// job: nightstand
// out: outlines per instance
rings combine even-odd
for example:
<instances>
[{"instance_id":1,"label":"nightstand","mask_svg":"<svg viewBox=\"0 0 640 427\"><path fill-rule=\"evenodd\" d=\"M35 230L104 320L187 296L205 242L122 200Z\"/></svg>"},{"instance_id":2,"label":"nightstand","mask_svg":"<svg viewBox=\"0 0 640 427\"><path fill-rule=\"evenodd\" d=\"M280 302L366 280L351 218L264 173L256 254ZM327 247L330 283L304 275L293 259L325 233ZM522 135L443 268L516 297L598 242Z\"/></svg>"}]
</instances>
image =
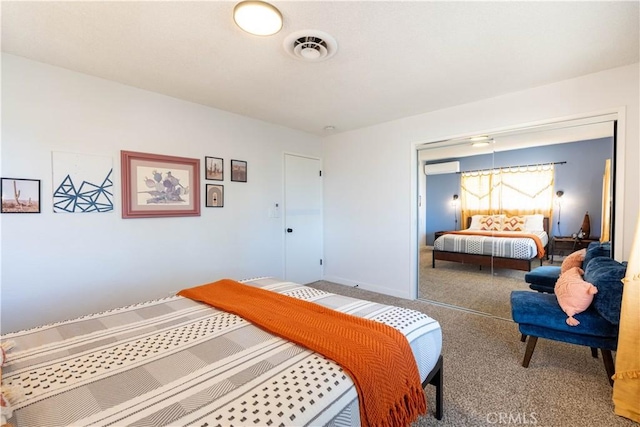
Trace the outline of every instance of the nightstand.
<instances>
[{"instance_id":1,"label":"nightstand","mask_svg":"<svg viewBox=\"0 0 640 427\"><path fill-rule=\"evenodd\" d=\"M570 236L553 236L551 242L550 248L551 260L552 264L554 255L563 256L568 255L573 252L587 247L591 242L595 242L599 241L599 238L580 239L574 238Z\"/></svg>"}]
</instances>

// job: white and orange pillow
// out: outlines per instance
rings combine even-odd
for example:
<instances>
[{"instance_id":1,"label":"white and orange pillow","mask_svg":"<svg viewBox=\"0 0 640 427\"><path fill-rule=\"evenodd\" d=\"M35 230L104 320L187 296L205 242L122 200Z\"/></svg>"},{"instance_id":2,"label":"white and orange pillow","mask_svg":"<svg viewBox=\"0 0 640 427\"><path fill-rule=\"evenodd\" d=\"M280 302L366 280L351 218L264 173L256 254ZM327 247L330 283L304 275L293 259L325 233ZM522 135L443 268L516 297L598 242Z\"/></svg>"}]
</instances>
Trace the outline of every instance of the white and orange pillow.
<instances>
[{"instance_id":1,"label":"white and orange pillow","mask_svg":"<svg viewBox=\"0 0 640 427\"><path fill-rule=\"evenodd\" d=\"M526 220L524 216L514 216L510 217L505 217L502 222L502 231L518 231L522 232L526 230L525 225Z\"/></svg>"},{"instance_id":2,"label":"white and orange pillow","mask_svg":"<svg viewBox=\"0 0 640 427\"><path fill-rule=\"evenodd\" d=\"M489 215L487 216L483 216L480 220L480 229L486 231L502 231L502 221L503 217L499 215Z\"/></svg>"}]
</instances>

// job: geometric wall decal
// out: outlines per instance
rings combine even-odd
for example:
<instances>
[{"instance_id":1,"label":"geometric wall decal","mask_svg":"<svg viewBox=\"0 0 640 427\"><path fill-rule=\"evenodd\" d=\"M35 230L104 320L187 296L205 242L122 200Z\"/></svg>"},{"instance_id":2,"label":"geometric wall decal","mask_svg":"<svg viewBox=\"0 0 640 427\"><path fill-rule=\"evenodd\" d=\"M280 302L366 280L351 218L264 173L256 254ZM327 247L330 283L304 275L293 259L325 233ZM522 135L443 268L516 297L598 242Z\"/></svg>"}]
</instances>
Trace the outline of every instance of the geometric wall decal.
<instances>
[{"instance_id":1,"label":"geometric wall decal","mask_svg":"<svg viewBox=\"0 0 640 427\"><path fill-rule=\"evenodd\" d=\"M114 208L113 202L112 157L60 152L52 152L53 180L53 210L57 213L113 212Z\"/></svg>"}]
</instances>

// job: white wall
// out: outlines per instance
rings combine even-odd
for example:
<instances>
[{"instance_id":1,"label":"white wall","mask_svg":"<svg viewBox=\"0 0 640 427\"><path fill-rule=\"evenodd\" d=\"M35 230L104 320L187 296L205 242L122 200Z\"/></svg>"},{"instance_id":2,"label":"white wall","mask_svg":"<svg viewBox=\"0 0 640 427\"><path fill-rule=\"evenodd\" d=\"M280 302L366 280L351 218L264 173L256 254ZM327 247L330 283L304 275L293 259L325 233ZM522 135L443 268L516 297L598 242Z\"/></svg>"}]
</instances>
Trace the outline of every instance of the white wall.
<instances>
[{"instance_id":1,"label":"white wall","mask_svg":"<svg viewBox=\"0 0 640 427\"><path fill-rule=\"evenodd\" d=\"M241 278L264 275L283 276L283 219L267 218L268 207L282 199L283 151L324 157L324 279L408 298L415 297L417 230L415 191L417 187L415 143L603 110L627 107L622 131L624 142L624 196L618 198L623 211L617 225L633 231L640 201L638 78L638 64L333 136L321 140L311 135L12 56L2 54L2 119L1 176L42 179L42 213L38 215L0 214L1 242L1 328L2 333L165 295L175 290L225 277ZM204 155L223 157L228 171L230 157L249 161L249 183L225 182L225 208L202 208L202 217L121 220L119 151L123 149L204 159ZM52 150L105 155L113 157L116 211L108 214L52 214L51 154ZM629 255L631 240L622 238L623 258Z\"/></svg>"},{"instance_id":2,"label":"white wall","mask_svg":"<svg viewBox=\"0 0 640 427\"><path fill-rule=\"evenodd\" d=\"M325 138L323 145L325 177L324 184L324 254L325 258L324 271L326 280L407 298L416 297L417 257L417 167L416 143L441 140L457 136L482 133L523 124L622 108L625 114L619 129L621 143L618 149L623 151L623 178L618 184L616 227L621 227L625 230L615 242L623 259L628 258L639 205L640 182L638 165L640 158L639 133L639 66L635 64L532 89L399 120Z\"/></svg>"},{"instance_id":3,"label":"white wall","mask_svg":"<svg viewBox=\"0 0 640 427\"><path fill-rule=\"evenodd\" d=\"M282 201L283 177L283 151L318 156L322 153L320 138L311 135L17 57L2 54L2 177L42 179L42 214L0 214L2 252L1 257L1 329L3 333L166 295L173 291L227 277L239 279L266 275L283 277L284 220L267 217L271 203ZM205 208L203 200L200 217L137 219L121 219L119 150L127 150L199 158L203 168L204 156L224 157L225 161L225 208ZM115 212L101 214L53 214L52 209L51 151L105 155L113 158ZM248 160L248 183L230 182L229 163L230 158Z\"/></svg>"}]
</instances>

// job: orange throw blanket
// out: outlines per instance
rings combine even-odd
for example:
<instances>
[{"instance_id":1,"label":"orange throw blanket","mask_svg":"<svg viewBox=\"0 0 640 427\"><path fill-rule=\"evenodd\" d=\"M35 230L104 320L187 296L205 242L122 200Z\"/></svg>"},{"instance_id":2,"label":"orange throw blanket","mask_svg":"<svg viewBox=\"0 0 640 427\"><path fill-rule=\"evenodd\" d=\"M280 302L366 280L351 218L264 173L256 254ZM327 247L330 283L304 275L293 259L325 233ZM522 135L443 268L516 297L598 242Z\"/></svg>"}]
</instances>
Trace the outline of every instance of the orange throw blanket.
<instances>
[{"instance_id":1,"label":"orange throw blanket","mask_svg":"<svg viewBox=\"0 0 640 427\"><path fill-rule=\"evenodd\" d=\"M339 364L353 378L359 397L361 421L365 426L405 426L411 424L419 415L426 412L426 399L413 353L405 336L394 328L382 323L346 314L309 302L243 284L228 279L183 290L177 294L237 315L269 332L319 353Z\"/></svg>"},{"instance_id":2,"label":"orange throw blanket","mask_svg":"<svg viewBox=\"0 0 640 427\"><path fill-rule=\"evenodd\" d=\"M502 231L476 230L461 230L459 231L449 231L445 234L477 235L484 236L498 237L517 238L529 238L535 241L537 252L537 258L543 258L545 254L544 246L541 240L537 235L529 233L508 231Z\"/></svg>"}]
</instances>

